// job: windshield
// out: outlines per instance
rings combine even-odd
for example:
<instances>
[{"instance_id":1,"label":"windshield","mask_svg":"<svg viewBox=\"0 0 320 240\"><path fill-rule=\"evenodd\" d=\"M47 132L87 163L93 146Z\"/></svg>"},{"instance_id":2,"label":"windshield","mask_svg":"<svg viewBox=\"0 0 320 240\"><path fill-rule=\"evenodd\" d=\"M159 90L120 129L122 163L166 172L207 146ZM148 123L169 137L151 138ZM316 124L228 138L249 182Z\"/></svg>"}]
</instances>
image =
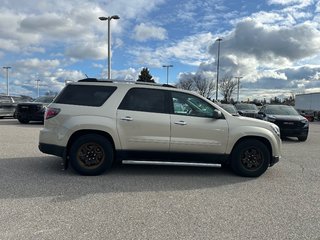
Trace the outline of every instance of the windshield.
<instances>
[{"instance_id":1,"label":"windshield","mask_svg":"<svg viewBox=\"0 0 320 240\"><path fill-rule=\"evenodd\" d=\"M237 104L235 105L238 110L255 110L257 111L258 109L256 105L252 104Z\"/></svg>"},{"instance_id":2,"label":"windshield","mask_svg":"<svg viewBox=\"0 0 320 240\"><path fill-rule=\"evenodd\" d=\"M41 96L43 97L38 97L38 98L34 100L34 102L41 103L51 103L53 101L54 97L55 96Z\"/></svg>"},{"instance_id":3,"label":"windshield","mask_svg":"<svg viewBox=\"0 0 320 240\"><path fill-rule=\"evenodd\" d=\"M266 112L267 114L278 115L294 115L292 116L300 115L292 106L280 105L271 105L266 108Z\"/></svg>"},{"instance_id":4,"label":"windshield","mask_svg":"<svg viewBox=\"0 0 320 240\"><path fill-rule=\"evenodd\" d=\"M231 114L235 114L238 115L238 113L236 109L233 105L225 104L220 105L222 108Z\"/></svg>"}]
</instances>

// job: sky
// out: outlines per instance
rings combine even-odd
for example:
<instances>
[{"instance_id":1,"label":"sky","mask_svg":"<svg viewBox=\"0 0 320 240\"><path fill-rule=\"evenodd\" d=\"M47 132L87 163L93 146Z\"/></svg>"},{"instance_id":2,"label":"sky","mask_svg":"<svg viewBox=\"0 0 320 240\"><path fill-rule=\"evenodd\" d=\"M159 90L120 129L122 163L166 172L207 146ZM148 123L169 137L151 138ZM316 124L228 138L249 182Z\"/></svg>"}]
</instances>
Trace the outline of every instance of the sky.
<instances>
[{"instance_id":1,"label":"sky","mask_svg":"<svg viewBox=\"0 0 320 240\"><path fill-rule=\"evenodd\" d=\"M121 18L111 20L111 79L135 81L143 67L147 67L157 83L167 83L167 69L162 65L170 65L168 83L174 84L183 79L198 75L216 81L218 45L216 39L220 38L219 79L226 77L240 77L240 100L267 99L274 97L285 98L296 94L320 91L320 2L315 0L132 0L57 0L53 1L33 0L24 1L18 0L0 0L0 93L7 94L7 71L4 67L12 67L8 70L9 88L9 95L26 95L37 97L39 84L39 94L43 95L49 92L59 92L64 86L66 81L75 81L86 77L107 78L107 60L108 52L107 37L108 26L107 21L99 21L99 17L117 15Z\"/></svg>"}]
</instances>

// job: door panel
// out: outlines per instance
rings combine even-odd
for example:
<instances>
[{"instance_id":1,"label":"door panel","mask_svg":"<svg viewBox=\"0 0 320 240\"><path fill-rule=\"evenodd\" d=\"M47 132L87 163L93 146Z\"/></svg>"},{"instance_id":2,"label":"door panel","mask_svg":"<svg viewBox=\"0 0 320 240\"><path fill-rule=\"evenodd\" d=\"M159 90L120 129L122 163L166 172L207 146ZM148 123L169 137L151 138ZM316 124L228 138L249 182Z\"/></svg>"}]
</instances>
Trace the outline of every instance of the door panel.
<instances>
[{"instance_id":1,"label":"door panel","mask_svg":"<svg viewBox=\"0 0 320 240\"><path fill-rule=\"evenodd\" d=\"M122 110L118 110L117 115L117 126L118 132L120 139L121 145L123 150L152 151L169 151L170 127L170 114L153 113L134 111Z\"/></svg>"},{"instance_id":2,"label":"door panel","mask_svg":"<svg viewBox=\"0 0 320 240\"><path fill-rule=\"evenodd\" d=\"M169 151L170 129L170 116L168 112L168 92L163 90L137 87L138 88L131 88L126 95L120 105L117 112L117 128L123 150L146 151Z\"/></svg>"},{"instance_id":3,"label":"door panel","mask_svg":"<svg viewBox=\"0 0 320 240\"><path fill-rule=\"evenodd\" d=\"M227 145L228 137L228 127L227 123L225 119L218 119L195 117L175 115L171 115L171 127L170 152L188 152L205 153L224 154ZM182 122L185 124L180 124Z\"/></svg>"},{"instance_id":4,"label":"door panel","mask_svg":"<svg viewBox=\"0 0 320 240\"><path fill-rule=\"evenodd\" d=\"M178 92L172 92L171 96L172 100L172 113L170 121L171 127L170 152L185 152L217 154L224 154L226 149L228 138L228 125L226 119L213 119L213 112L216 110L215 107L203 99L197 96L191 94Z\"/></svg>"}]
</instances>

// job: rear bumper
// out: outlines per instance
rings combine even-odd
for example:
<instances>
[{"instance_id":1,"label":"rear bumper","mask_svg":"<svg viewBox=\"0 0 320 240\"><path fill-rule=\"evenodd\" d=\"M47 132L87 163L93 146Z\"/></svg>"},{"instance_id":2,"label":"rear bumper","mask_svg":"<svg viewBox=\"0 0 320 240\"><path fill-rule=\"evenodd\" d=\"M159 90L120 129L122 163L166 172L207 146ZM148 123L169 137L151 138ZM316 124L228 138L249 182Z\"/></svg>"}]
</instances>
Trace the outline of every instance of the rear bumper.
<instances>
[{"instance_id":1,"label":"rear bumper","mask_svg":"<svg viewBox=\"0 0 320 240\"><path fill-rule=\"evenodd\" d=\"M40 151L46 154L54 155L60 157L65 158L66 152L66 148L61 146L53 145L51 144L39 143L39 145L38 147Z\"/></svg>"},{"instance_id":2,"label":"rear bumper","mask_svg":"<svg viewBox=\"0 0 320 240\"><path fill-rule=\"evenodd\" d=\"M44 121L44 112L42 111L40 112L29 113L27 112L17 112L16 114L16 118L20 118L27 119L31 121Z\"/></svg>"}]
</instances>

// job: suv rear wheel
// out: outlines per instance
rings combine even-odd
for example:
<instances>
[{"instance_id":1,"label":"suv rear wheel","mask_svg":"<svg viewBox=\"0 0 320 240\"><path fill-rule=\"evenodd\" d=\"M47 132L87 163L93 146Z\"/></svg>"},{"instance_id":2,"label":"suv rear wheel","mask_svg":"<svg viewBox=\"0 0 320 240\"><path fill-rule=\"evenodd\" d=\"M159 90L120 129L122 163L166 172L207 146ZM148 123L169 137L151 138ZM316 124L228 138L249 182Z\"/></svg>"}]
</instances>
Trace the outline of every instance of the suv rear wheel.
<instances>
[{"instance_id":1,"label":"suv rear wheel","mask_svg":"<svg viewBox=\"0 0 320 240\"><path fill-rule=\"evenodd\" d=\"M231 167L235 173L241 176L248 177L257 177L263 174L267 169L269 165L270 161L270 154L267 146L260 141L256 140L245 140L236 145L232 153Z\"/></svg>"},{"instance_id":2,"label":"suv rear wheel","mask_svg":"<svg viewBox=\"0 0 320 240\"><path fill-rule=\"evenodd\" d=\"M30 120L24 117L20 117L19 116L18 121L23 124L28 124Z\"/></svg>"},{"instance_id":3,"label":"suv rear wheel","mask_svg":"<svg viewBox=\"0 0 320 240\"><path fill-rule=\"evenodd\" d=\"M70 163L74 170L79 173L83 175L97 175L101 174L107 170L111 168L113 161L114 154L113 153L113 147L109 140L102 136L97 134L88 134L80 137L72 144L70 150L69 154L70 158Z\"/></svg>"}]
</instances>

